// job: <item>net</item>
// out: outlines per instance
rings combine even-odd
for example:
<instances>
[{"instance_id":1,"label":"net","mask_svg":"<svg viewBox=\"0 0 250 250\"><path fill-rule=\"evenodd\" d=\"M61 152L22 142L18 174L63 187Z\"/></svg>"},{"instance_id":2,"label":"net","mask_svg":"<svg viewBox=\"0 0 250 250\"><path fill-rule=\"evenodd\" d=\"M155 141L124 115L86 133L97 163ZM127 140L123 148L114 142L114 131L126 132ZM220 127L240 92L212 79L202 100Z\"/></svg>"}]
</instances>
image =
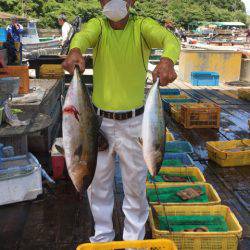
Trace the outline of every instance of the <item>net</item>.
<instances>
[{"instance_id":1,"label":"net","mask_svg":"<svg viewBox=\"0 0 250 250\"><path fill-rule=\"evenodd\" d=\"M184 165L182 161L179 159L167 159L169 160L164 160L162 164L164 166L173 166L180 167Z\"/></svg>"},{"instance_id":2,"label":"net","mask_svg":"<svg viewBox=\"0 0 250 250\"><path fill-rule=\"evenodd\" d=\"M158 216L159 222L159 229L162 230L167 230L175 232L180 232L186 230L191 230L203 227L207 227L209 232L226 232L228 231L228 227L226 222L223 216L199 216L194 216Z\"/></svg>"},{"instance_id":3,"label":"net","mask_svg":"<svg viewBox=\"0 0 250 250\"><path fill-rule=\"evenodd\" d=\"M176 187L158 188L157 191L154 189L147 189L147 195L150 202L158 202L158 196L161 203L202 203L204 202L205 203L209 201L208 197L206 193L206 189L205 186L202 186L198 185L196 186L188 186ZM180 197L177 194L177 192L187 189L188 188L200 189L202 192L202 194L198 197L189 200L185 200L185 201Z\"/></svg>"},{"instance_id":4,"label":"net","mask_svg":"<svg viewBox=\"0 0 250 250\"><path fill-rule=\"evenodd\" d=\"M163 173L159 172L157 176L153 178L148 172L148 181L151 182L166 182L166 180L164 180L163 176L166 175L172 177L181 177L187 180L187 182L197 182L198 180L195 176L182 174L174 174L166 173L168 174L161 172Z\"/></svg>"}]
</instances>

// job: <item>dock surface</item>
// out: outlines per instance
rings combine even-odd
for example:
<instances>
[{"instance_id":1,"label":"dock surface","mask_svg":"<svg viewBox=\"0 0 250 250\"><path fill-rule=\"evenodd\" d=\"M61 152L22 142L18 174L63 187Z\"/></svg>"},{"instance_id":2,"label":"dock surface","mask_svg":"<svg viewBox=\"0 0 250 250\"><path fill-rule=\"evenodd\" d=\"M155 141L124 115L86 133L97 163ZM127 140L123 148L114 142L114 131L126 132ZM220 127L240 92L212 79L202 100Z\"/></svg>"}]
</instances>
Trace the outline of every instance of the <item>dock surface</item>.
<instances>
[{"instance_id":1,"label":"dock surface","mask_svg":"<svg viewBox=\"0 0 250 250\"><path fill-rule=\"evenodd\" d=\"M45 185L44 194L35 201L27 202L0 207L0 250L11 249L31 250L33 249L52 250L75 249L78 244L86 242L93 232L93 222L86 195L81 202L77 197L70 181L60 181L53 190ZM222 200L222 204L229 206L235 214L243 228L243 237L240 243L239 250L250 250L250 167L224 168L218 167L215 163L208 161L207 152L205 146L207 141L242 139L250 139L250 131L248 125L248 120L250 120L250 107L249 102L238 99L235 91L230 89L224 88L217 90L210 88L194 88L190 85L176 81L171 87L181 89L193 97L201 101L211 101L220 105L222 109L221 114L221 127L219 130L211 129L195 129L189 130L185 129L180 125L173 121L171 117L167 115L167 126L174 135L176 139L188 140L194 147L195 154L194 158L196 166L200 168L204 174L206 179L217 191ZM114 183L115 195L115 204L113 217L116 234L116 240L122 240L122 234L123 221L122 204L123 194L122 183L118 167ZM150 229L147 223L147 238L151 237Z\"/></svg>"}]
</instances>

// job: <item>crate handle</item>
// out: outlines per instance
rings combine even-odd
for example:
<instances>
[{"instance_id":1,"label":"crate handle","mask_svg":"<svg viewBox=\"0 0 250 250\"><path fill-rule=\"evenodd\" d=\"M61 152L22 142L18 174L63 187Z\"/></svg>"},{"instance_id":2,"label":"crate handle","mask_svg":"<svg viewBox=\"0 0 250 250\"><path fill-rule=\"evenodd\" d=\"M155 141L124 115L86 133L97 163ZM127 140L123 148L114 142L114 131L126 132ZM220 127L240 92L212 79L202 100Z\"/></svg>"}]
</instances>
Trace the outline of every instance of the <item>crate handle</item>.
<instances>
[{"instance_id":1,"label":"crate handle","mask_svg":"<svg viewBox=\"0 0 250 250\"><path fill-rule=\"evenodd\" d=\"M226 157L224 158L219 157L218 154L217 154L214 152L211 153L213 154L215 158L218 158L222 160L227 160L228 159L228 155L229 154L225 153Z\"/></svg>"},{"instance_id":2,"label":"crate handle","mask_svg":"<svg viewBox=\"0 0 250 250\"><path fill-rule=\"evenodd\" d=\"M248 146L249 146L247 143L246 144L242 138L241 142L243 145Z\"/></svg>"}]
</instances>

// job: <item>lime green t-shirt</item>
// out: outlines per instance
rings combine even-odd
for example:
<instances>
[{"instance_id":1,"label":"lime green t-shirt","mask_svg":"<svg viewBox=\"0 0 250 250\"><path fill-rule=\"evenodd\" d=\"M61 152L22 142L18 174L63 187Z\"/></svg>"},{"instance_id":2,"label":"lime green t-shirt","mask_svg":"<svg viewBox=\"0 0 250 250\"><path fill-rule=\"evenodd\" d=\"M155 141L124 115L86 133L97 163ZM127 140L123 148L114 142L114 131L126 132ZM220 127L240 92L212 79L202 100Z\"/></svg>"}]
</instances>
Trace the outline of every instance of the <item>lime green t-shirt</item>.
<instances>
[{"instance_id":1,"label":"lime green t-shirt","mask_svg":"<svg viewBox=\"0 0 250 250\"><path fill-rule=\"evenodd\" d=\"M99 109L116 111L131 110L140 107L144 105L144 90L147 72L146 71L151 48L164 48L163 56L172 59L173 63L177 61L180 51L180 44L178 39L169 31L150 18L145 18L130 16L127 24L124 30L114 30L110 25L108 19L104 18L94 18L83 25L81 31L74 36L70 48L79 48L83 54L87 48L94 48L94 52L93 57L94 61L93 76L94 81L93 96L93 102Z\"/></svg>"}]
</instances>

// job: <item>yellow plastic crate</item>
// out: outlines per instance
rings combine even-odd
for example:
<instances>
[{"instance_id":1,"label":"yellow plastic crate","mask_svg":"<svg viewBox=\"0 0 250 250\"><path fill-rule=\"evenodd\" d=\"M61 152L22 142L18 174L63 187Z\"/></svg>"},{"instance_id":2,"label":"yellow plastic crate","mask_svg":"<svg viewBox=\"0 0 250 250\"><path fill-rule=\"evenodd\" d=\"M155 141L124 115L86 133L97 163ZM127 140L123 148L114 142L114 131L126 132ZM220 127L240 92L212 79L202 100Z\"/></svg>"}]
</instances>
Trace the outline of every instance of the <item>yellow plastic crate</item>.
<instances>
[{"instance_id":1,"label":"yellow plastic crate","mask_svg":"<svg viewBox=\"0 0 250 250\"><path fill-rule=\"evenodd\" d=\"M195 167L162 167L160 171L160 173L171 174L181 174L190 175L196 177L198 181L196 182L191 182L193 183L202 182L206 182L206 180L204 176L200 170L199 168ZM164 185L164 183L159 182L157 183L160 187L160 185ZM190 182L181 182L183 183L187 185L188 184L189 186ZM146 185L147 185L152 183L147 181ZM172 182L168 182L168 184L172 184L177 182L170 183ZM181 183L180 181L179 183Z\"/></svg>"},{"instance_id":2,"label":"yellow plastic crate","mask_svg":"<svg viewBox=\"0 0 250 250\"><path fill-rule=\"evenodd\" d=\"M250 89L239 89L238 91L238 95L240 99L244 99L245 100L250 101Z\"/></svg>"},{"instance_id":3,"label":"yellow plastic crate","mask_svg":"<svg viewBox=\"0 0 250 250\"><path fill-rule=\"evenodd\" d=\"M207 142L206 147L207 145L208 154L209 158L219 164L220 166L225 167L247 166L248 164L250 167L250 139L246 139L244 140L220 141L215 141Z\"/></svg>"},{"instance_id":4,"label":"yellow plastic crate","mask_svg":"<svg viewBox=\"0 0 250 250\"><path fill-rule=\"evenodd\" d=\"M64 71L61 64L44 64L40 66L39 73L39 77L45 79L57 79L61 78L64 74Z\"/></svg>"},{"instance_id":5,"label":"yellow plastic crate","mask_svg":"<svg viewBox=\"0 0 250 250\"><path fill-rule=\"evenodd\" d=\"M162 188L174 187L191 186L195 186L199 185L201 186L205 186L207 195L209 200L209 202L203 203L195 202L197 203L160 203L163 205L171 205L171 206L175 205L175 206L179 205L184 206L192 206L197 205L201 206L208 205L217 205L221 204L221 200L217 192L210 183L199 183L195 182L197 183L163 183L159 185L160 184L156 183L156 187L159 189ZM155 185L151 183L147 183L146 185L147 189L154 189L155 187ZM155 205L159 204L156 202L150 202L150 204Z\"/></svg>"},{"instance_id":6,"label":"yellow plastic crate","mask_svg":"<svg viewBox=\"0 0 250 250\"><path fill-rule=\"evenodd\" d=\"M242 228L234 214L231 211L229 207L220 205L212 206L166 206L158 205L153 207L157 214L171 216L179 215L177 216L186 215L188 216L193 215L220 215L224 217L228 226L229 230L228 232L173 232L161 230L158 229L157 221L153 216L152 209L150 209L149 219L152 231L153 238L167 238L172 240L176 243L178 250L215 250L213 249L222 250L237 250L239 240L242 235Z\"/></svg>"},{"instance_id":7,"label":"yellow plastic crate","mask_svg":"<svg viewBox=\"0 0 250 250\"><path fill-rule=\"evenodd\" d=\"M197 128L219 128L220 126L220 115L221 109L219 105L212 103L194 103L192 104L182 104L181 107L180 119L183 126L188 129Z\"/></svg>"},{"instance_id":8,"label":"yellow plastic crate","mask_svg":"<svg viewBox=\"0 0 250 250\"><path fill-rule=\"evenodd\" d=\"M185 99L190 98L189 95L185 94L181 93L183 94L177 95L162 95L161 98L164 99Z\"/></svg>"},{"instance_id":9,"label":"yellow plastic crate","mask_svg":"<svg viewBox=\"0 0 250 250\"><path fill-rule=\"evenodd\" d=\"M181 107L180 105L172 104L170 106L171 114L172 118L178 123L180 123L181 119L181 111L180 107Z\"/></svg>"},{"instance_id":10,"label":"yellow plastic crate","mask_svg":"<svg viewBox=\"0 0 250 250\"><path fill-rule=\"evenodd\" d=\"M172 133L170 132L166 132L166 142L174 141L175 139Z\"/></svg>"},{"instance_id":11,"label":"yellow plastic crate","mask_svg":"<svg viewBox=\"0 0 250 250\"><path fill-rule=\"evenodd\" d=\"M93 243L83 244L77 247L77 250L114 250L119 249L119 250L127 248L131 248L141 250L143 249L148 250L177 250L177 249L173 241L165 239L158 239L156 240L151 240L131 241L122 241L103 243Z\"/></svg>"}]
</instances>

